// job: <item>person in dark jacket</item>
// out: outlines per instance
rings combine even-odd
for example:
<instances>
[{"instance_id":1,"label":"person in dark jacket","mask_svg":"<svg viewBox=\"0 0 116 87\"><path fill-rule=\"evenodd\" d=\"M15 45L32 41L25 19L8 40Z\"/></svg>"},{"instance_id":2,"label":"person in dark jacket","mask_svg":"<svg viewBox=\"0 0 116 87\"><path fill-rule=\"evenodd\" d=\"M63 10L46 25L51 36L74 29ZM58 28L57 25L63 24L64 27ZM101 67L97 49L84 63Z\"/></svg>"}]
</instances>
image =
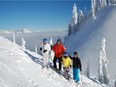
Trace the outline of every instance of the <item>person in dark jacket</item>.
<instances>
[{"instance_id":1,"label":"person in dark jacket","mask_svg":"<svg viewBox=\"0 0 116 87\"><path fill-rule=\"evenodd\" d=\"M70 55L70 57L73 61L73 78L78 84L80 81L80 71L82 74L82 67L81 62L78 56L78 53L76 52L75 51L73 55L75 56L71 57Z\"/></svg>"}]
</instances>

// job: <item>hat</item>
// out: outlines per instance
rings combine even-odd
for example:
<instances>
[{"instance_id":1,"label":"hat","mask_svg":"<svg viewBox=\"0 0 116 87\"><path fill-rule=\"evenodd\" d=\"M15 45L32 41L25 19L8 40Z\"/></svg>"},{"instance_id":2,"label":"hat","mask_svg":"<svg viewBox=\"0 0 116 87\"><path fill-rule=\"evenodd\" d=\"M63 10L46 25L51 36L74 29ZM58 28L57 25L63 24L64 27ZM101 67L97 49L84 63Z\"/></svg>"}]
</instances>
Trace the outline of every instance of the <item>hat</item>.
<instances>
[{"instance_id":1,"label":"hat","mask_svg":"<svg viewBox=\"0 0 116 87\"><path fill-rule=\"evenodd\" d=\"M61 39L58 39L57 42L60 41L58 42L62 42Z\"/></svg>"},{"instance_id":2,"label":"hat","mask_svg":"<svg viewBox=\"0 0 116 87\"><path fill-rule=\"evenodd\" d=\"M47 39L43 39L43 43L47 43Z\"/></svg>"},{"instance_id":3,"label":"hat","mask_svg":"<svg viewBox=\"0 0 116 87\"><path fill-rule=\"evenodd\" d=\"M67 56L65 57L69 56L68 53L69 52L65 52L64 51L63 56Z\"/></svg>"},{"instance_id":4,"label":"hat","mask_svg":"<svg viewBox=\"0 0 116 87\"><path fill-rule=\"evenodd\" d=\"M74 55L78 55L78 53L76 52L74 52Z\"/></svg>"}]
</instances>

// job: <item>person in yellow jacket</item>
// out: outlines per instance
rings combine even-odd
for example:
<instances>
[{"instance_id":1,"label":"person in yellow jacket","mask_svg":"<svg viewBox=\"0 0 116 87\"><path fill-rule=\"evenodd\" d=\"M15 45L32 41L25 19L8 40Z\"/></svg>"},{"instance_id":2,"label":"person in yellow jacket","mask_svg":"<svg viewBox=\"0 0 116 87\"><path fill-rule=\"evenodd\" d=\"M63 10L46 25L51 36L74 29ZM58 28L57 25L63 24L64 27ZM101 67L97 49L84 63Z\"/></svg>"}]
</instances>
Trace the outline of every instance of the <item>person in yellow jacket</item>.
<instances>
[{"instance_id":1,"label":"person in yellow jacket","mask_svg":"<svg viewBox=\"0 0 116 87\"><path fill-rule=\"evenodd\" d=\"M63 55L62 61L63 67L64 75L66 79L70 80L71 75L70 74L70 70L72 63L70 57L69 57L67 52L66 51Z\"/></svg>"}]
</instances>

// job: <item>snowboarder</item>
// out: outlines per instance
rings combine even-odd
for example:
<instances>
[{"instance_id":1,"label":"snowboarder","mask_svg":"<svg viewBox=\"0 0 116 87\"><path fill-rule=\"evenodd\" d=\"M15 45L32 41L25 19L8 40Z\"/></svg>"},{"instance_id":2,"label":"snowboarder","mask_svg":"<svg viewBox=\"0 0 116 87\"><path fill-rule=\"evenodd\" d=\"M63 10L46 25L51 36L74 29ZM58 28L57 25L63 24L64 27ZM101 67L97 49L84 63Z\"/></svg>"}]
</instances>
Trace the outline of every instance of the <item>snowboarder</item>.
<instances>
[{"instance_id":1,"label":"snowboarder","mask_svg":"<svg viewBox=\"0 0 116 87\"><path fill-rule=\"evenodd\" d=\"M43 68L46 68L44 67L49 68L49 64L48 59L49 61L49 55L51 48L49 44L48 43L47 39L43 39L43 43L40 49L41 52L43 57Z\"/></svg>"},{"instance_id":2,"label":"snowboarder","mask_svg":"<svg viewBox=\"0 0 116 87\"><path fill-rule=\"evenodd\" d=\"M54 57L53 61L54 65L54 70L57 70L58 70L59 74L60 74L61 68L61 62L62 56L65 51L65 48L62 43L61 39L58 39L56 44L52 47L52 49L54 53ZM57 68L57 64L56 66L57 59L59 63L59 71Z\"/></svg>"},{"instance_id":3,"label":"snowboarder","mask_svg":"<svg viewBox=\"0 0 116 87\"><path fill-rule=\"evenodd\" d=\"M70 76L70 71L72 63L70 58L67 52L66 51L63 55L62 61L64 73L65 78L69 80L70 80L71 74Z\"/></svg>"},{"instance_id":4,"label":"snowboarder","mask_svg":"<svg viewBox=\"0 0 116 87\"><path fill-rule=\"evenodd\" d=\"M81 80L80 73L82 73L82 67L81 62L78 56L78 53L76 52L74 52L74 56L73 57L69 56L73 61L73 79L74 79L76 83L80 83L80 78Z\"/></svg>"}]
</instances>

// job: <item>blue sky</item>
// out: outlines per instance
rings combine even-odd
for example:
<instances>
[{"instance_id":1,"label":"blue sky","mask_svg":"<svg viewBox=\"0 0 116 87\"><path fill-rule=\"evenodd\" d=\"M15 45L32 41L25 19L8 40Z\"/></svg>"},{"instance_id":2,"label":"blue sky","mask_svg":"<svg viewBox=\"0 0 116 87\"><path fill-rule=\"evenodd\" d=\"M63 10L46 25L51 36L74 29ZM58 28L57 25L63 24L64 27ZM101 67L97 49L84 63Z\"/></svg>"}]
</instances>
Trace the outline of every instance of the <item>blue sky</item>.
<instances>
[{"instance_id":1,"label":"blue sky","mask_svg":"<svg viewBox=\"0 0 116 87\"><path fill-rule=\"evenodd\" d=\"M72 8L74 3L76 3L78 11L80 9L84 10L85 5L87 8L87 10L90 10L90 2L88 1L83 0L79 0L77 1L0 1L0 29L3 30L15 30L24 28L32 30L58 30L67 29L68 27L68 23L70 22L72 15Z\"/></svg>"}]
</instances>

